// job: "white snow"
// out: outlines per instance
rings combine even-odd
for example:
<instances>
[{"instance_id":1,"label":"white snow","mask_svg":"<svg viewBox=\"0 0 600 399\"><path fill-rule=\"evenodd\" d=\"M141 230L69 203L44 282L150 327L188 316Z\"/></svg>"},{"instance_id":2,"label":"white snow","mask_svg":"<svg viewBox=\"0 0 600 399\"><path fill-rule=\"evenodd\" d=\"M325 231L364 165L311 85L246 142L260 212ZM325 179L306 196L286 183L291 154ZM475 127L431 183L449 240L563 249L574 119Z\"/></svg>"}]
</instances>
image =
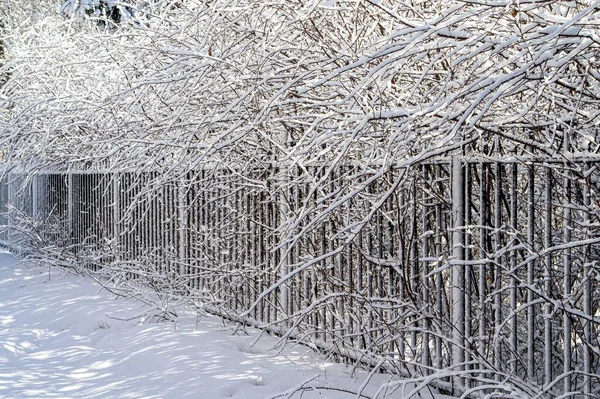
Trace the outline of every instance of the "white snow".
<instances>
[{"instance_id":1,"label":"white snow","mask_svg":"<svg viewBox=\"0 0 600 399\"><path fill-rule=\"evenodd\" d=\"M357 398L356 393L368 377L364 371L352 377L352 370L343 365L324 361L305 347L297 345L286 349L280 353L272 349L277 338L264 336L257 340L258 332L252 328L243 331L214 317L181 316L177 323L143 323L136 317L146 310L135 301L116 298L88 278L73 275L57 268L50 269L18 260L8 253L0 253L0 398L53 398L177 398L181 397L262 399L267 398ZM377 388L389 381L389 376L377 374L370 378L363 395L370 398ZM403 398L402 391L397 391L385 397ZM317 389L294 390L304 384L308 387L321 387ZM421 398L431 397L427 392L422 392ZM405 387L407 393L414 385Z\"/></svg>"}]
</instances>

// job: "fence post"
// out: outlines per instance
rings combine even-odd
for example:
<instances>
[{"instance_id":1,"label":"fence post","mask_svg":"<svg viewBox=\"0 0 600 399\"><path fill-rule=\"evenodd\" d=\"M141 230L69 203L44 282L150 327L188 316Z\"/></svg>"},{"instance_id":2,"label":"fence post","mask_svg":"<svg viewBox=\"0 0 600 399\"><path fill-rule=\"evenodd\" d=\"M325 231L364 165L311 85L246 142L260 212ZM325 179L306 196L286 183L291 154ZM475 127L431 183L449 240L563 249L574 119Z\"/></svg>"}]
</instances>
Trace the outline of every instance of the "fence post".
<instances>
[{"instance_id":1,"label":"fence post","mask_svg":"<svg viewBox=\"0 0 600 399\"><path fill-rule=\"evenodd\" d=\"M461 157L456 156L452 158L452 187L453 241L453 265L451 269L452 277L452 338L453 344L452 359L452 363L457 371L464 369L464 355L465 307L464 287L465 277L464 252L464 214L465 206L464 165ZM461 385L462 377L457 377L454 382Z\"/></svg>"}]
</instances>

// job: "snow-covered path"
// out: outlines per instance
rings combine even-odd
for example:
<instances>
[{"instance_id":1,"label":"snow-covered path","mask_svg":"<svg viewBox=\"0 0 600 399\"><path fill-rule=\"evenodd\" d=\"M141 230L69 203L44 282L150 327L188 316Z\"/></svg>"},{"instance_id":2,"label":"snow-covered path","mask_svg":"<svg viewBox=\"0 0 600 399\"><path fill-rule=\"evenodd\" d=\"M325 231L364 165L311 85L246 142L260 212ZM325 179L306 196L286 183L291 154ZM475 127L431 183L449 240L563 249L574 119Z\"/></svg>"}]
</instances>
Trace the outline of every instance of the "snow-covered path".
<instances>
[{"instance_id":1,"label":"snow-covered path","mask_svg":"<svg viewBox=\"0 0 600 399\"><path fill-rule=\"evenodd\" d=\"M231 398L258 399L281 397L301 398L300 392L287 396L291 389L314 377L309 385L324 387L318 391L305 390L302 398L356 398L356 394L342 393L338 388L356 392L366 377L364 373L353 379L350 375L350 370L339 364L325 364L305 348L297 346L278 354L270 349L276 341L271 337L262 337L255 346L256 330L249 330L250 335L232 334L235 326L223 324L218 318L204 317L196 326L196 319L183 317L176 326L172 323L141 324L139 319L124 321L143 312L136 302L116 299L89 279L64 273L58 269L48 269L15 261L10 254L0 253L0 398L40 397L81 398L105 397L126 398ZM364 392L369 397L387 377L377 374ZM397 390L391 397L398 398L404 396Z\"/></svg>"}]
</instances>

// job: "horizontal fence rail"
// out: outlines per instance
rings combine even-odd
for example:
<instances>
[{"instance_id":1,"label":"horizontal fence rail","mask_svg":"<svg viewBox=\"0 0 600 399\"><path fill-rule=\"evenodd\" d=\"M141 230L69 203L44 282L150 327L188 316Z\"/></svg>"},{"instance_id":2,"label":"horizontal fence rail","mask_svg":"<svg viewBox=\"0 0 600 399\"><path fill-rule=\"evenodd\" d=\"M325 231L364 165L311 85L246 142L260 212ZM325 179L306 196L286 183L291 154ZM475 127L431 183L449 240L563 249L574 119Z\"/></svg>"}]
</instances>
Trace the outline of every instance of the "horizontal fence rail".
<instances>
[{"instance_id":1,"label":"horizontal fence rail","mask_svg":"<svg viewBox=\"0 0 600 399\"><path fill-rule=\"evenodd\" d=\"M39 248L53 246L67 250L92 271L146 284L203 304L222 315L272 329L321 349L332 351L345 358L383 368L403 376L424 377L449 390L477 395L493 392L519 393L524 397L598 397L600 390L600 352L598 323L600 319L600 162L527 162L455 159L387 170L374 180L358 172L358 166L288 168L268 166L242 172L224 168L189 171L172 180L157 171L8 173L0 186L1 221L10 228L3 233L3 240Z\"/></svg>"}]
</instances>

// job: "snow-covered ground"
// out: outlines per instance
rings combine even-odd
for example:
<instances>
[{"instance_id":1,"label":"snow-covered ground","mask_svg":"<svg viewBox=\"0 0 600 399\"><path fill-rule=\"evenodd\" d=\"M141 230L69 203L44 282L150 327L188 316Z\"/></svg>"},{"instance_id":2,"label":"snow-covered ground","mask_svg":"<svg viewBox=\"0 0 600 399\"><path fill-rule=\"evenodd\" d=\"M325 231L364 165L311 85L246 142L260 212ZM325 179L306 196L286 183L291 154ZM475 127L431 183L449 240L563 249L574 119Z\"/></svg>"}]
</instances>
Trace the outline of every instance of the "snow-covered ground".
<instances>
[{"instance_id":1,"label":"snow-covered ground","mask_svg":"<svg viewBox=\"0 0 600 399\"><path fill-rule=\"evenodd\" d=\"M38 397L83 398L236 398L253 399L276 398L354 398L367 377L366 372L351 377L351 370L340 364L327 363L304 347L296 346L279 353L271 349L277 339L264 335L255 343L258 331L246 328L246 334L216 318L181 317L177 323L141 323L137 316L145 311L133 300L117 299L90 279L69 274L59 269L51 269L20 262L7 253L0 253L0 398ZM363 394L370 398L390 377L377 374L370 378ZM402 398L404 394L400 389L385 397ZM304 385L306 389L295 390Z\"/></svg>"}]
</instances>

